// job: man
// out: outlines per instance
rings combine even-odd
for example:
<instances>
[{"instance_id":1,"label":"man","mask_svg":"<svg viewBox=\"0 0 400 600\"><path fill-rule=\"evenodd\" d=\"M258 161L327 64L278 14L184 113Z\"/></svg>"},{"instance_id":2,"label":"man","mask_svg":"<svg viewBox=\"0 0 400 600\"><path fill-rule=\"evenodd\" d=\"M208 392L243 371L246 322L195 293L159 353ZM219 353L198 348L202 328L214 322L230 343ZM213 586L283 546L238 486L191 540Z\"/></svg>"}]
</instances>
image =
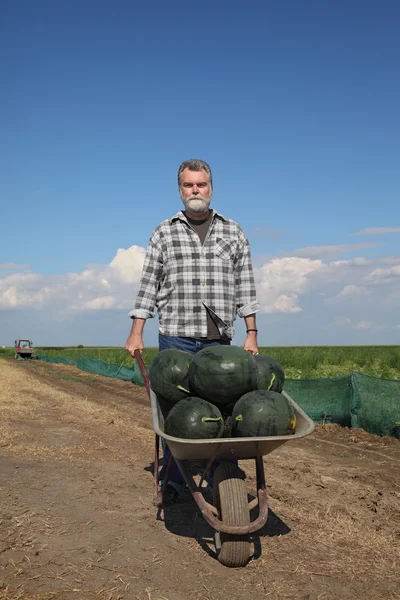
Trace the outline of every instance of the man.
<instances>
[{"instance_id":1,"label":"man","mask_svg":"<svg viewBox=\"0 0 400 600\"><path fill-rule=\"evenodd\" d=\"M254 355L258 352L255 314L259 309L256 293L248 239L238 224L209 208L213 190L212 174L209 165L202 160L192 159L182 163L178 171L178 186L185 210L162 222L153 232L150 238L144 262L139 290L134 309L128 314L134 321L125 347L133 357L135 350L143 351L143 330L146 319L154 317L154 311L157 306L159 321L159 350L174 348L194 353L207 346L219 344L230 344L234 332L233 323L237 315L245 319L247 335L243 347ZM173 490L179 491L182 478L179 469L175 468L168 482ZM166 448L162 478L169 453Z\"/></svg>"}]
</instances>

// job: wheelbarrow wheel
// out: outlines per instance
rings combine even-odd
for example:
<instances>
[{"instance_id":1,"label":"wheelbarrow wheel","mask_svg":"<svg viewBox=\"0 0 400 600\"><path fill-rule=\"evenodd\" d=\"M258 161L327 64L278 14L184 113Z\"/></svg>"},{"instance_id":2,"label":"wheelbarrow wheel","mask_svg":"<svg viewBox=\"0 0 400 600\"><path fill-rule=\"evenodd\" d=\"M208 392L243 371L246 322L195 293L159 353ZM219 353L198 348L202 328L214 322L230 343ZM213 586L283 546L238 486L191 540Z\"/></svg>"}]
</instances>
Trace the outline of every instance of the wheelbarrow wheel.
<instances>
[{"instance_id":1,"label":"wheelbarrow wheel","mask_svg":"<svg viewBox=\"0 0 400 600\"><path fill-rule=\"evenodd\" d=\"M231 525L246 525L250 524L250 514L248 505L248 501L243 472L235 463L226 461L220 464L217 468L214 475L213 498L214 505L218 510L220 517L224 524ZM250 535L234 535L215 531L215 543L216 551L219 562L228 567L241 567L246 565L250 557Z\"/></svg>"}]
</instances>

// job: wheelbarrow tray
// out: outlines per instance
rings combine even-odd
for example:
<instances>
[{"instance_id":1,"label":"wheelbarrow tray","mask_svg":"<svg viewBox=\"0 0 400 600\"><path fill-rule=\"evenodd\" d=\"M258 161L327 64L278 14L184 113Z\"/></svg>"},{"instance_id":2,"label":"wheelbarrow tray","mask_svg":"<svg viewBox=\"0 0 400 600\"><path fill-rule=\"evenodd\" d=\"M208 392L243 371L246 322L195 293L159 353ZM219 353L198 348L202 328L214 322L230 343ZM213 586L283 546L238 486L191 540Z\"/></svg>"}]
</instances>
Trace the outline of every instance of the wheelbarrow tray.
<instances>
[{"instance_id":1,"label":"wheelbarrow tray","mask_svg":"<svg viewBox=\"0 0 400 600\"><path fill-rule=\"evenodd\" d=\"M268 507L263 457L288 441L293 441L311 434L314 429L314 423L290 397L287 393L282 392L292 405L296 416L296 433L292 435L243 438L221 438L202 440L188 440L167 435L164 431L164 416L157 396L151 388L149 377L139 350L134 353L139 366L151 404L153 425L155 433L154 479L155 487L154 504L160 508L163 504L163 493L167 486L169 472L174 460L181 472L195 501L208 524L216 531L222 546L227 550L218 554L218 560L228 566L244 566L250 557L243 549L248 543L247 536L259 530L265 525L268 515ZM242 473L225 471L228 465L230 470L235 463L228 459L254 459L256 468L257 497L247 503L247 494ZM216 459L221 462L217 468L222 476L214 491L214 505L208 504L203 495L201 485L211 465ZM159 443L160 437L165 439L171 451L171 455L167 465L164 483L161 491L159 487ZM194 481L186 463L192 460L209 460L199 484ZM259 510L258 518L249 523L249 512L257 506ZM230 506L229 510L235 512L228 516L227 523L223 519L224 510L221 505ZM221 480L229 486L221 496L220 488ZM242 497L239 504L239 491ZM225 539L221 537L224 533Z\"/></svg>"},{"instance_id":2,"label":"wheelbarrow tray","mask_svg":"<svg viewBox=\"0 0 400 600\"><path fill-rule=\"evenodd\" d=\"M294 401L284 390L282 393L292 405L296 416L296 432L290 435L280 436L251 437L241 438L220 438L192 440L178 438L167 435L164 431L164 417L156 394L150 388L150 397L154 430L157 435L165 439L175 459L184 460L223 459L227 460L232 459L242 460L267 455L285 443L302 438L312 433L315 426L312 420Z\"/></svg>"}]
</instances>

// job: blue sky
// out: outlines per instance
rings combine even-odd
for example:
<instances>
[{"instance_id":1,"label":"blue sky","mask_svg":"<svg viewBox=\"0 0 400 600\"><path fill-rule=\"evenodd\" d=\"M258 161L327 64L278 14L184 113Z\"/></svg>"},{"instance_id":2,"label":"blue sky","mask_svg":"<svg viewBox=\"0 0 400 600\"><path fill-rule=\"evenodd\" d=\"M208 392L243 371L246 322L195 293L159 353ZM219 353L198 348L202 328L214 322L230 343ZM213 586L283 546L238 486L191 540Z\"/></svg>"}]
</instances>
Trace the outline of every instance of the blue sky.
<instances>
[{"instance_id":1,"label":"blue sky","mask_svg":"<svg viewBox=\"0 0 400 600\"><path fill-rule=\"evenodd\" d=\"M323 3L316 1L201 3L148 3L88 1L67 3L23 0L17 3L6 0L1 6L0 43L3 60L0 105L1 212L0 229L0 344L11 344L17 335L30 335L37 344L123 344L131 324L126 314L134 301L144 249L153 228L181 207L175 175L181 160L198 156L211 164L214 177L213 207L242 224L251 244L262 307L258 320L262 345L313 344L398 343L400 335L400 204L399 200L400 144L400 81L398 76L400 7L396 1ZM146 344L156 343L156 320L146 325ZM243 322L237 322L236 344L243 341Z\"/></svg>"}]
</instances>

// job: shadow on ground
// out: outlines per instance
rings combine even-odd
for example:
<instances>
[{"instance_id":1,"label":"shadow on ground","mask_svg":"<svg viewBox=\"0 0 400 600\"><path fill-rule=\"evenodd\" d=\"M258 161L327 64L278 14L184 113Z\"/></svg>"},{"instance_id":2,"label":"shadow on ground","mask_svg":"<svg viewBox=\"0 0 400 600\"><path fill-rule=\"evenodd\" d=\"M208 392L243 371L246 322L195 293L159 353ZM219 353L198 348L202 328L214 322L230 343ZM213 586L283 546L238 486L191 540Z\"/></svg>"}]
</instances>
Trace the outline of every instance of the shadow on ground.
<instances>
[{"instance_id":1,"label":"shadow on ground","mask_svg":"<svg viewBox=\"0 0 400 600\"><path fill-rule=\"evenodd\" d=\"M186 487L183 498L178 499L176 503L159 508L155 508L155 518L165 524L166 529L175 535L189 538L193 538L206 553L215 559L217 559L214 542L214 530L204 519L189 490ZM263 527L257 532L251 535L251 541L254 547L253 558L255 560L261 557L262 551L262 546L261 542L262 538L272 537L285 535L291 532L290 527L285 523L269 508L267 521ZM250 517L252 522L258 517L258 508L251 510ZM153 473L154 467L154 462L145 468L145 470ZM205 499L212 504L212 499L209 495L205 494ZM254 495L248 495L249 502L254 499ZM196 474L197 468L192 474Z\"/></svg>"}]
</instances>

